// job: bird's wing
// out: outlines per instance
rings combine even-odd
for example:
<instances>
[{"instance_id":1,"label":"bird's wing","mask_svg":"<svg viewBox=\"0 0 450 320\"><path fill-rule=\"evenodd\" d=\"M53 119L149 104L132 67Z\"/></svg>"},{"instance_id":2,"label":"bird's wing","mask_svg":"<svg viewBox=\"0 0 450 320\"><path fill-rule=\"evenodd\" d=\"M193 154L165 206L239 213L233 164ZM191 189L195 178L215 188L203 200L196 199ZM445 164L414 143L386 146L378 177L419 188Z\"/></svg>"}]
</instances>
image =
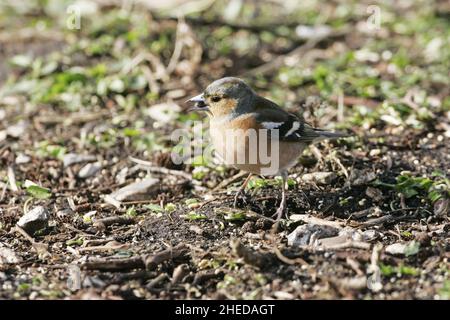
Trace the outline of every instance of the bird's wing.
<instances>
[{"instance_id":1,"label":"bird's wing","mask_svg":"<svg viewBox=\"0 0 450 320\"><path fill-rule=\"evenodd\" d=\"M311 142L316 139L321 137L321 133L309 125L304 122L304 120L293 114L287 112L271 101L261 97L258 97L255 102L255 117L257 122L264 128L269 130L269 134L273 130L278 130L278 136L280 141L293 142Z\"/></svg>"}]
</instances>

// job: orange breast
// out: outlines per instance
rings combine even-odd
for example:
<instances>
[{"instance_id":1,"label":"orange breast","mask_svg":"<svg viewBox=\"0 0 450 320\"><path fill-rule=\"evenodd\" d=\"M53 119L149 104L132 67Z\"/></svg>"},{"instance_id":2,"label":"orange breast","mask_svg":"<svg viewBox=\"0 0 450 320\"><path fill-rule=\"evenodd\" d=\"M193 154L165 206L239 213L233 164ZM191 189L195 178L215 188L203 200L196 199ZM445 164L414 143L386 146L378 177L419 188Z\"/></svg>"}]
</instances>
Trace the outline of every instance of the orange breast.
<instances>
[{"instance_id":1,"label":"orange breast","mask_svg":"<svg viewBox=\"0 0 450 320\"><path fill-rule=\"evenodd\" d=\"M281 142L277 139L271 139L268 131L256 122L253 116L249 114L240 116L230 121L226 118L211 119L210 130L211 140L216 151L227 165L231 165L248 172L265 175L274 175L278 174L280 170L286 169L295 164L296 158L300 155L304 148L303 144L288 142Z\"/></svg>"}]
</instances>

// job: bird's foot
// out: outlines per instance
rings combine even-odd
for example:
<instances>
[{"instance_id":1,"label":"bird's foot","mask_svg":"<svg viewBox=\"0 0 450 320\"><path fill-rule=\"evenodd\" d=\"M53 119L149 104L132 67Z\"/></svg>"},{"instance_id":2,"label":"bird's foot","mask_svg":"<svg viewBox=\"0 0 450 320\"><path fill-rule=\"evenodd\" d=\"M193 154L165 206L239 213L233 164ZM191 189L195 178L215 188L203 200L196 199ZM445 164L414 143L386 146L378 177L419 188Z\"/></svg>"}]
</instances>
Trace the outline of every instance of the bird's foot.
<instances>
[{"instance_id":1,"label":"bird's foot","mask_svg":"<svg viewBox=\"0 0 450 320\"><path fill-rule=\"evenodd\" d=\"M271 217L276 219L275 220L275 221L279 221L282 217L284 212L287 218L287 212L286 203L284 202L282 202L277 210Z\"/></svg>"}]
</instances>

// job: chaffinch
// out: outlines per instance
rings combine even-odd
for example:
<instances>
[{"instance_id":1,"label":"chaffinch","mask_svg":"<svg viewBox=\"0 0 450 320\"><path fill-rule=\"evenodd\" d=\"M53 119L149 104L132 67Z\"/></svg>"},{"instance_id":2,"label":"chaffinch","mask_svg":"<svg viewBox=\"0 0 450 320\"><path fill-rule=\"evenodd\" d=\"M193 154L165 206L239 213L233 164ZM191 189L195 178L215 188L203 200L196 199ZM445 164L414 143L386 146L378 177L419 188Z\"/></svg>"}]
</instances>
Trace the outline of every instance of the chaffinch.
<instances>
[{"instance_id":1,"label":"chaffinch","mask_svg":"<svg viewBox=\"0 0 450 320\"><path fill-rule=\"evenodd\" d=\"M214 149L227 165L230 165L250 173L234 197L235 206L240 195L244 190L252 175L278 175L282 177L282 197L281 202L273 217L279 220L285 210L288 170L294 165L306 146L316 141L329 138L338 138L348 136L345 134L314 128L305 123L303 119L285 111L273 102L256 94L243 80L233 77L227 77L215 81L208 86L203 93L188 100L188 102L195 102L195 106L189 110L205 111L210 119L210 136Z\"/></svg>"}]
</instances>

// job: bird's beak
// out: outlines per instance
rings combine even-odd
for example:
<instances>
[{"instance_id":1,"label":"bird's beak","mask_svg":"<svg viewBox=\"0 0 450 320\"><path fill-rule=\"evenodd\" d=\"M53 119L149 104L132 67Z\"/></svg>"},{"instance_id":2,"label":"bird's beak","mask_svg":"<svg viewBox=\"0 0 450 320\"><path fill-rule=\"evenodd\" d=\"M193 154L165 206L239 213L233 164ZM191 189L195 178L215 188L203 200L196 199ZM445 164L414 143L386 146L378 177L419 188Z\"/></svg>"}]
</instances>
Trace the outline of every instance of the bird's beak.
<instances>
[{"instance_id":1,"label":"bird's beak","mask_svg":"<svg viewBox=\"0 0 450 320\"><path fill-rule=\"evenodd\" d=\"M207 111L209 110L208 106L205 101L203 93L193 97L186 101L187 102L191 103L194 102L195 104L195 105L187 110L188 112L195 111Z\"/></svg>"}]
</instances>

